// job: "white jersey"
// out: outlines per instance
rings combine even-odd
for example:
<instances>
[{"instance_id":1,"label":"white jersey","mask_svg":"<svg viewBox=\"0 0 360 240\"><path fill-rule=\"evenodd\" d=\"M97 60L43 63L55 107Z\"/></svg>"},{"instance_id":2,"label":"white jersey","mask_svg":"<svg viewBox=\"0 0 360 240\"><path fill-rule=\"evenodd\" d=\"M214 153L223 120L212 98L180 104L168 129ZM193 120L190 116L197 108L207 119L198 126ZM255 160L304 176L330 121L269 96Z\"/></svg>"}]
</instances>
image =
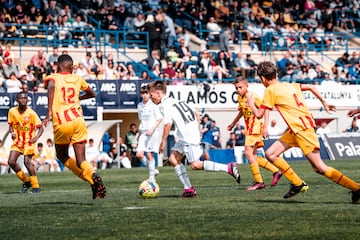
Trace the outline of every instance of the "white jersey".
<instances>
[{"instance_id":1,"label":"white jersey","mask_svg":"<svg viewBox=\"0 0 360 240\"><path fill-rule=\"evenodd\" d=\"M199 124L196 117L196 110L191 107L183 101L178 101L173 98L165 97L162 101L160 105L160 111L163 115L163 124L173 123L177 130L177 138L187 144L200 144L200 135Z\"/></svg>"},{"instance_id":2,"label":"white jersey","mask_svg":"<svg viewBox=\"0 0 360 240\"><path fill-rule=\"evenodd\" d=\"M137 107L138 113L138 117L140 121L139 129L141 132L145 132L150 129L155 125L156 121L162 118L162 116L159 110L159 107L156 105L149 99L147 103L146 104L142 101L138 103Z\"/></svg>"}]
</instances>

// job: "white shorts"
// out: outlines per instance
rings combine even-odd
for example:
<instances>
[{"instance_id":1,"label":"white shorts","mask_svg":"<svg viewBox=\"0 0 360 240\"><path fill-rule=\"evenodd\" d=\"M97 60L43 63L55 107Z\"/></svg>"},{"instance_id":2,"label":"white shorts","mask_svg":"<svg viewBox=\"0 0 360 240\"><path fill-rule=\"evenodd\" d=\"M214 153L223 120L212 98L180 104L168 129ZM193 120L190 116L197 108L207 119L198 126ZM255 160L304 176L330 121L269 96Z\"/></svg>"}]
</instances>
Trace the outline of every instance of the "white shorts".
<instances>
[{"instance_id":1,"label":"white shorts","mask_svg":"<svg viewBox=\"0 0 360 240\"><path fill-rule=\"evenodd\" d=\"M158 153L160 145L160 134L159 130L155 130L151 136L147 136L146 133L147 132L142 132L140 136L138 141L138 145L136 151L141 152L149 152Z\"/></svg>"},{"instance_id":2,"label":"white shorts","mask_svg":"<svg viewBox=\"0 0 360 240\"><path fill-rule=\"evenodd\" d=\"M203 153L203 151L200 145L200 144L195 145L191 144L184 143L184 142L180 140L176 142L175 143L171 150L174 151L176 151L186 156L188 162L191 163L200 159L200 158Z\"/></svg>"}]
</instances>

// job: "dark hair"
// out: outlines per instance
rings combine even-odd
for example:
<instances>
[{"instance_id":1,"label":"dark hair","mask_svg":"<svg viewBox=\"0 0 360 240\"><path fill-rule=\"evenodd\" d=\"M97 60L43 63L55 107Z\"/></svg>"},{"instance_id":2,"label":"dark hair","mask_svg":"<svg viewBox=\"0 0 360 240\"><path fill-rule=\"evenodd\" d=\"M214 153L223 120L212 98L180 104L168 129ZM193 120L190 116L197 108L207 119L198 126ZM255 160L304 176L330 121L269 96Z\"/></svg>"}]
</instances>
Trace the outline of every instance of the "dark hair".
<instances>
[{"instance_id":1,"label":"dark hair","mask_svg":"<svg viewBox=\"0 0 360 240\"><path fill-rule=\"evenodd\" d=\"M277 75L277 70L275 64L269 61L266 61L262 62L258 65L257 74L260 78L262 76L268 80L275 79Z\"/></svg>"},{"instance_id":2,"label":"dark hair","mask_svg":"<svg viewBox=\"0 0 360 240\"><path fill-rule=\"evenodd\" d=\"M65 71L71 71L73 64L73 60L71 56L67 54L63 54L58 57L58 72Z\"/></svg>"},{"instance_id":3,"label":"dark hair","mask_svg":"<svg viewBox=\"0 0 360 240\"><path fill-rule=\"evenodd\" d=\"M20 98L20 95L25 95L27 98L28 94L29 93L22 91L20 92L18 92L16 96L17 96L17 99Z\"/></svg>"},{"instance_id":4,"label":"dark hair","mask_svg":"<svg viewBox=\"0 0 360 240\"><path fill-rule=\"evenodd\" d=\"M167 90L166 83L164 82L159 80L155 80L157 81L152 82L148 85L149 87L148 89L151 91L155 90L159 90L164 93L166 94L166 88Z\"/></svg>"},{"instance_id":5,"label":"dark hair","mask_svg":"<svg viewBox=\"0 0 360 240\"><path fill-rule=\"evenodd\" d=\"M140 90L140 93L147 93L148 91L148 86L147 85L143 85Z\"/></svg>"}]
</instances>

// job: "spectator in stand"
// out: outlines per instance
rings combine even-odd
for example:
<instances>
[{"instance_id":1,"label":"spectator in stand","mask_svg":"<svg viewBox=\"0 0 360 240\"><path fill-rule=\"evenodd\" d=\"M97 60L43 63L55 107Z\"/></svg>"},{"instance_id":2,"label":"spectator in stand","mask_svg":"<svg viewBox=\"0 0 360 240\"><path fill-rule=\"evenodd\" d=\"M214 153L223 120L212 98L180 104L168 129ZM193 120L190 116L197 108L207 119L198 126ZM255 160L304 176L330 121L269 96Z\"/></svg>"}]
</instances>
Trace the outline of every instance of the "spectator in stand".
<instances>
[{"instance_id":1,"label":"spectator in stand","mask_svg":"<svg viewBox=\"0 0 360 240\"><path fill-rule=\"evenodd\" d=\"M126 65L126 68L128 73L131 80L138 80L139 78L136 73L134 67L135 66L131 63L129 61Z\"/></svg>"},{"instance_id":2,"label":"spectator in stand","mask_svg":"<svg viewBox=\"0 0 360 240\"><path fill-rule=\"evenodd\" d=\"M164 74L168 74L169 78L172 79L176 76L176 71L174 67L173 68L173 63L172 61L168 61L167 63L167 67L163 69Z\"/></svg>"},{"instance_id":3,"label":"spectator in stand","mask_svg":"<svg viewBox=\"0 0 360 240\"><path fill-rule=\"evenodd\" d=\"M137 158L136 155L136 148L137 148L139 132L138 133L137 127L135 123L131 123L130 126L130 131L128 131L125 137L125 143L127 147L128 155L131 156L131 160L132 164L133 167L137 167L140 166L140 162Z\"/></svg>"},{"instance_id":4,"label":"spectator in stand","mask_svg":"<svg viewBox=\"0 0 360 240\"><path fill-rule=\"evenodd\" d=\"M142 31L147 32L148 32L149 36L150 50L151 52L155 50L159 51L160 49L160 42L161 32L161 28L159 28L155 22L155 19L153 15L152 14L148 14L146 18L145 23L143 27Z\"/></svg>"},{"instance_id":5,"label":"spectator in stand","mask_svg":"<svg viewBox=\"0 0 360 240\"><path fill-rule=\"evenodd\" d=\"M85 68L83 63L81 62L79 62L75 72L75 74L80 76L84 78L86 80L90 80L90 78L88 70Z\"/></svg>"},{"instance_id":6,"label":"spectator in stand","mask_svg":"<svg viewBox=\"0 0 360 240\"><path fill-rule=\"evenodd\" d=\"M212 138L211 148L214 149L221 149L222 147L222 143L221 137L222 139L221 132L220 128L216 125L216 121L215 120L211 120Z\"/></svg>"},{"instance_id":7,"label":"spectator in stand","mask_svg":"<svg viewBox=\"0 0 360 240\"><path fill-rule=\"evenodd\" d=\"M359 83L360 79L360 64L359 62L355 62L349 69L348 73L349 77L350 83L357 83L355 84Z\"/></svg>"},{"instance_id":8,"label":"spectator in stand","mask_svg":"<svg viewBox=\"0 0 360 240\"><path fill-rule=\"evenodd\" d=\"M242 57L242 53L240 52L238 52L233 60L233 65L234 77L241 76L247 77L246 76L246 71L251 68L250 67L247 62L245 58Z\"/></svg>"},{"instance_id":9,"label":"spectator in stand","mask_svg":"<svg viewBox=\"0 0 360 240\"><path fill-rule=\"evenodd\" d=\"M349 60L349 64L354 65L355 63L359 63L360 61L358 60L360 60L358 56L358 53L355 51L353 51L350 59Z\"/></svg>"},{"instance_id":10,"label":"spectator in stand","mask_svg":"<svg viewBox=\"0 0 360 240\"><path fill-rule=\"evenodd\" d=\"M72 23L72 34L73 38L79 40L78 42L75 42L75 46L77 46L79 45L79 41L83 40L85 30L88 30L93 29L93 26L84 21L82 16L83 15L79 14L77 15L76 15L75 19Z\"/></svg>"},{"instance_id":11,"label":"spectator in stand","mask_svg":"<svg viewBox=\"0 0 360 240\"><path fill-rule=\"evenodd\" d=\"M123 3L120 3L119 5L115 10L113 15L115 20L119 26L124 26L124 25L126 18L130 17L130 14L128 10Z\"/></svg>"},{"instance_id":12,"label":"spectator in stand","mask_svg":"<svg viewBox=\"0 0 360 240\"><path fill-rule=\"evenodd\" d=\"M9 93L18 93L22 91L22 84L20 80L18 80L18 79L14 72L13 72L9 75L11 76L7 79L5 79L6 92Z\"/></svg>"},{"instance_id":13,"label":"spectator in stand","mask_svg":"<svg viewBox=\"0 0 360 240\"><path fill-rule=\"evenodd\" d=\"M14 63L14 59L12 58L7 58L7 62L3 62L6 63L2 65L3 67L3 74L5 79L11 78L10 77L10 76L13 72L15 75L16 76L18 76L19 72L19 66Z\"/></svg>"},{"instance_id":14,"label":"spectator in stand","mask_svg":"<svg viewBox=\"0 0 360 240\"><path fill-rule=\"evenodd\" d=\"M106 65L102 73L103 77L102 79L105 80L114 80L119 78L119 76L117 71L112 60L108 60Z\"/></svg>"},{"instance_id":15,"label":"spectator in stand","mask_svg":"<svg viewBox=\"0 0 360 240\"><path fill-rule=\"evenodd\" d=\"M67 47L72 47L72 35L71 31L72 27L71 23L68 22L68 18L66 15L64 16L59 15L54 25L56 28L57 33L56 37L59 42L60 46Z\"/></svg>"},{"instance_id":16,"label":"spectator in stand","mask_svg":"<svg viewBox=\"0 0 360 240\"><path fill-rule=\"evenodd\" d=\"M96 77L96 79L99 72L97 71L96 64L91 52L86 52L85 58L81 61L86 69L87 69L88 74L94 73Z\"/></svg>"},{"instance_id":17,"label":"spectator in stand","mask_svg":"<svg viewBox=\"0 0 360 240\"><path fill-rule=\"evenodd\" d=\"M65 4L63 7L63 9L61 9L59 15L63 16L67 16L67 17L71 23L72 22L74 21L74 17L72 13L72 11L69 4Z\"/></svg>"},{"instance_id":18,"label":"spectator in stand","mask_svg":"<svg viewBox=\"0 0 360 240\"><path fill-rule=\"evenodd\" d=\"M206 23L206 28L208 32L208 39L211 40L219 39L219 35L222 30L222 29L218 23L216 21L214 17L210 17L209 22Z\"/></svg>"},{"instance_id":19,"label":"spectator in stand","mask_svg":"<svg viewBox=\"0 0 360 240\"><path fill-rule=\"evenodd\" d=\"M212 137L211 120L209 116L210 115L205 114L202 118L201 125L201 144L204 154L204 158L206 159L210 159L209 155L209 151L212 143Z\"/></svg>"},{"instance_id":20,"label":"spectator in stand","mask_svg":"<svg viewBox=\"0 0 360 240\"><path fill-rule=\"evenodd\" d=\"M353 118L351 123L350 127L344 130L343 132L359 132L359 127L357 125L357 119L355 118Z\"/></svg>"},{"instance_id":21,"label":"spectator in stand","mask_svg":"<svg viewBox=\"0 0 360 240\"><path fill-rule=\"evenodd\" d=\"M116 68L116 70L118 74L118 79L122 79L121 80L125 79L128 72L127 68L123 62L119 62Z\"/></svg>"},{"instance_id":22,"label":"spectator in stand","mask_svg":"<svg viewBox=\"0 0 360 240\"><path fill-rule=\"evenodd\" d=\"M151 55L147 57L148 58L142 60L142 63L147 66L148 69L151 70L153 69L155 65L160 65L160 69L162 67L161 62L159 52L158 50L152 50L151 53Z\"/></svg>"},{"instance_id":23,"label":"spectator in stand","mask_svg":"<svg viewBox=\"0 0 360 240\"><path fill-rule=\"evenodd\" d=\"M122 138L120 137L118 141L118 142L113 144L111 149L110 156L113 160L113 162L115 161L119 161L120 166L121 166L128 169L132 168L131 163L131 162L127 156L127 147L125 143L124 145ZM120 151L120 154L117 153ZM114 141L115 143L115 140Z\"/></svg>"},{"instance_id":24,"label":"spectator in stand","mask_svg":"<svg viewBox=\"0 0 360 240\"><path fill-rule=\"evenodd\" d=\"M233 130L233 131L235 135L236 142L236 146L244 146L245 140L245 127L238 122Z\"/></svg>"},{"instance_id":25,"label":"spectator in stand","mask_svg":"<svg viewBox=\"0 0 360 240\"><path fill-rule=\"evenodd\" d=\"M51 22L55 24L57 18L60 14L56 6L57 2L54 0L50 0L49 3L49 5L47 9L46 10L46 14L49 18L50 22Z\"/></svg>"},{"instance_id":26,"label":"spectator in stand","mask_svg":"<svg viewBox=\"0 0 360 240\"><path fill-rule=\"evenodd\" d=\"M111 31L115 31L119 29L116 21L113 16L113 14L109 12L106 16L101 23L103 31L104 30ZM106 42L110 42L111 35L112 36L114 36L114 33L107 33L105 36L105 40Z\"/></svg>"},{"instance_id":27,"label":"spectator in stand","mask_svg":"<svg viewBox=\"0 0 360 240\"><path fill-rule=\"evenodd\" d=\"M219 53L218 51L217 57L215 61L216 63L216 67L215 65L214 69L219 68L219 71L217 71L219 82L220 83L221 83L223 79L223 75L226 78L231 78L231 61L226 52L222 51L220 51Z\"/></svg>"},{"instance_id":28,"label":"spectator in stand","mask_svg":"<svg viewBox=\"0 0 360 240\"><path fill-rule=\"evenodd\" d=\"M179 69L177 69L175 75L172 79L172 85L186 85L187 83L187 81L185 77L185 72L183 70Z\"/></svg>"},{"instance_id":29,"label":"spectator in stand","mask_svg":"<svg viewBox=\"0 0 360 240\"><path fill-rule=\"evenodd\" d=\"M141 75L139 79L142 80L150 80L151 79L149 75L148 71L142 71Z\"/></svg>"},{"instance_id":30,"label":"spectator in stand","mask_svg":"<svg viewBox=\"0 0 360 240\"><path fill-rule=\"evenodd\" d=\"M168 46L172 46L175 44L177 37L176 35L174 23L172 18L170 17L162 10L161 12L163 19L165 27L166 42L167 48Z\"/></svg>"},{"instance_id":31,"label":"spectator in stand","mask_svg":"<svg viewBox=\"0 0 360 240\"><path fill-rule=\"evenodd\" d=\"M306 84L314 84L314 79L317 75L315 71L311 66L312 65L309 64L301 66L301 70L296 74L294 76L295 81L299 83Z\"/></svg>"},{"instance_id":32,"label":"spectator in stand","mask_svg":"<svg viewBox=\"0 0 360 240\"><path fill-rule=\"evenodd\" d=\"M132 18L132 25L135 29L137 31L142 31L142 29L145 23L144 15L143 12L138 12L134 18Z\"/></svg>"},{"instance_id":33,"label":"spectator in stand","mask_svg":"<svg viewBox=\"0 0 360 240\"><path fill-rule=\"evenodd\" d=\"M231 56L229 45L230 37L231 39L231 28L229 27L225 27L225 29L220 33L219 38L219 47L220 51L226 52L228 56Z\"/></svg>"},{"instance_id":34,"label":"spectator in stand","mask_svg":"<svg viewBox=\"0 0 360 240\"><path fill-rule=\"evenodd\" d=\"M189 48L185 46L185 40L181 38L179 40L179 46L175 48L176 53L178 53L178 57L183 60L182 61L177 61L181 64L176 64L181 66L176 68L182 68L184 67L184 63L189 62L191 59L192 61L192 54Z\"/></svg>"},{"instance_id":35,"label":"spectator in stand","mask_svg":"<svg viewBox=\"0 0 360 240\"><path fill-rule=\"evenodd\" d=\"M86 146L86 150L85 154L86 156L86 160L93 166L94 170L97 170L98 166L98 161L100 153L99 152L98 148L95 146L94 145L94 141L93 139L89 139L88 146Z\"/></svg>"},{"instance_id":36,"label":"spectator in stand","mask_svg":"<svg viewBox=\"0 0 360 240\"><path fill-rule=\"evenodd\" d=\"M50 172L56 172L54 171L60 172L61 170L61 169L58 162L57 161L56 153L54 144L52 139L48 138L46 144L44 148L45 158L45 164L48 164L50 167Z\"/></svg>"},{"instance_id":37,"label":"spectator in stand","mask_svg":"<svg viewBox=\"0 0 360 240\"><path fill-rule=\"evenodd\" d=\"M184 40L184 46L188 48L189 48L191 37L191 35L190 35L186 26L183 26L180 33L176 34L178 35L179 42L178 40L179 44L181 39ZM169 46L171 46L170 44Z\"/></svg>"},{"instance_id":38,"label":"spectator in stand","mask_svg":"<svg viewBox=\"0 0 360 240\"><path fill-rule=\"evenodd\" d=\"M52 54L50 54L48 58L48 62L50 65L51 69L51 73L55 73L56 71L56 66L54 65L57 65L57 60L60 55L59 55L58 51L58 47L54 46L53 49Z\"/></svg>"},{"instance_id":39,"label":"spectator in stand","mask_svg":"<svg viewBox=\"0 0 360 240\"><path fill-rule=\"evenodd\" d=\"M250 68L246 70L246 78L250 78L254 79L255 78L256 68L257 70L257 65L253 59L251 58L251 54L247 53L249 54L246 54L246 62L249 67Z\"/></svg>"},{"instance_id":40,"label":"spectator in stand","mask_svg":"<svg viewBox=\"0 0 360 240\"><path fill-rule=\"evenodd\" d=\"M30 60L30 62L28 66L30 70L34 71L34 75L38 82L43 82L43 75L45 74L49 74L49 68L47 64L47 59L43 49L39 50L38 50L37 54L33 55Z\"/></svg>"},{"instance_id":41,"label":"spectator in stand","mask_svg":"<svg viewBox=\"0 0 360 240\"><path fill-rule=\"evenodd\" d=\"M344 70L346 71L351 65L349 61L349 55L346 51L344 54L343 52L343 55L336 60L335 64L332 68L332 69L336 68L339 71Z\"/></svg>"}]
</instances>

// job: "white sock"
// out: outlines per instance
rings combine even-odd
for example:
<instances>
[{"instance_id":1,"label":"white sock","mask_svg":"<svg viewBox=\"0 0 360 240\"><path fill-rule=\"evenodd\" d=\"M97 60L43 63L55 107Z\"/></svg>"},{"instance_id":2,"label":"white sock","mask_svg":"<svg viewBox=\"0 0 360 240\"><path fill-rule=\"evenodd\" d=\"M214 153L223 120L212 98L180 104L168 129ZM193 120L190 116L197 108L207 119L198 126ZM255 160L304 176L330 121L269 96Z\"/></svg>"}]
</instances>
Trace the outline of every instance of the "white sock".
<instances>
[{"instance_id":1,"label":"white sock","mask_svg":"<svg viewBox=\"0 0 360 240\"><path fill-rule=\"evenodd\" d=\"M140 158L141 163L145 166L148 166L148 162L149 162L146 156L144 154L144 156L141 160Z\"/></svg>"},{"instance_id":2,"label":"white sock","mask_svg":"<svg viewBox=\"0 0 360 240\"><path fill-rule=\"evenodd\" d=\"M101 169L104 170L106 169L107 165L104 161L101 166Z\"/></svg>"},{"instance_id":3,"label":"white sock","mask_svg":"<svg viewBox=\"0 0 360 240\"><path fill-rule=\"evenodd\" d=\"M208 160L204 161L203 160L203 164L204 170L209 171L221 171L228 172L228 166L225 164L218 163Z\"/></svg>"},{"instance_id":4,"label":"white sock","mask_svg":"<svg viewBox=\"0 0 360 240\"><path fill-rule=\"evenodd\" d=\"M155 163L154 159L150 160L148 162L149 175L149 179L153 181L155 178Z\"/></svg>"},{"instance_id":5,"label":"white sock","mask_svg":"<svg viewBox=\"0 0 360 240\"><path fill-rule=\"evenodd\" d=\"M54 172L54 168L52 166L50 169L50 172Z\"/></svg>"},{"instance_id":6,"label":"white sock","mask_svg":"<svg viewBox=\"0 0 360 240\"><path fill-rule=\"evenodd\" d=\"M187 189L192 187L192 185L188 176L187 173L185 166L182 163L174 168L176 173L180 180L183 184L184 185L184 189Z\"/></svg>"}]
</instances>

